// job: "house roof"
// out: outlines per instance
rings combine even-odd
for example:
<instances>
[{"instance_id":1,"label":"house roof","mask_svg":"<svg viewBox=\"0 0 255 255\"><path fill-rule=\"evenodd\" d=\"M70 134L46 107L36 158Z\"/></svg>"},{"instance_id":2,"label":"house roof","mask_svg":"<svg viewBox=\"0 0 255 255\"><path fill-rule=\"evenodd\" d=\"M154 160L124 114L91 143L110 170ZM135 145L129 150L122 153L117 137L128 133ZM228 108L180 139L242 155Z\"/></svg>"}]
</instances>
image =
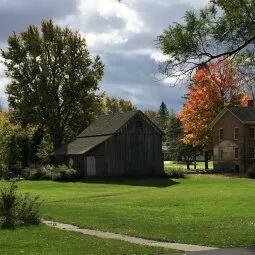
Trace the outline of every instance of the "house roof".
<instances>
[{"instance_id":1,"label":"house roof","mask_svg":"<svg viewBox=\"0 0 255 255\"><path fill-rule=\"evenodd\" d=\"M135 115L140 111L132 111L130 112L118 113L110 115L102 115L100 116L86 128L83 132L78 135L78 138L83 137L99 136L106 135L112 135L131 119L134 115Z\"/></svg>"},{"instance_id":2,"label":"house roof","mask_svg":"<svg viewBox=\"0 0 255 255\"><path fill-rule=\"evenodd\" d=\"M227 107L230 112L237 117L240 121L244 123L251 122L255 122L255 107Z\"/></svg>"},{"instance_id":3,"label":"house roof","mask_svg":"<svg viewBox=\"0 0 255 255\"><path fill-rule=\"evenodd\" d=\"M60 148L56 150L53 154L54 155L76 155L83 154L87 152L93 148L107 140L107 139L111 137L111 135L109 136L102 136L90 137L78 138L68 144L64 145Z\"/></svg>"},{"instance_id":4,"label":"house roof","mask_svg":"<svg viewBox=\"0 0 255 255\"><path fill-rule=\"evenodd\" d=\"M214 126L219 120L226 112L229 112L235 116L241 123L246 124L255 124L255 107L250 107L232 106L227 106L229 107L225 107L216 117L213 121L212 120L211 126Z\"/></svg>"}]
</instances>

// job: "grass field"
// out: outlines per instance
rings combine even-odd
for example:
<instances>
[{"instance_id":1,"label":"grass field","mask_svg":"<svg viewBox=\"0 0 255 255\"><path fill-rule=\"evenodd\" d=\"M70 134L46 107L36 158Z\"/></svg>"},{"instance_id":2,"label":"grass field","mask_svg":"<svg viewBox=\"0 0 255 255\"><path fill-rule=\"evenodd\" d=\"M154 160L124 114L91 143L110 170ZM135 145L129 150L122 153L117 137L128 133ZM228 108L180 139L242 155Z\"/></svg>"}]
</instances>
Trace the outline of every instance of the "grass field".
<instances>
[{"instance_id":1,"label":"grass field","mask_svg":"<svg viewBox=\"0 0 255 255\"><path fill-rule=\"evenodd\" d=\"M169 254L171 251L167 249L150 247L131 244L123 241L111 240L103 239L87 236L77 233L67 232L44 226L35 226L29 227L17 228L15 231L11 230L0 230L0 255L14 255L18 254L35 255L39 254L42 255L82 255L86 254L93 255L111 255L116 254L120 255L135 254L139 255L150 254Z\"/></svg>"},{"instance_id":2,"label":"grass field","mask_svg":"<svg viewBox=\"0 0 255 255\"><path fill-rule=\"evenodd\" d=\"M173 167L180 167L184 169L187 169L186 164L185 162L168 161L165 161L164 164L164 166ZM197 162L196 164L196 168L199 169L204 169L205 167L205 163L203 162ZM213 161L209 161L208 164L209 169L213 169ZM194 170L194 161L190 166L191 171L193 168Z\"/></svg>"},{"instance_id":3,"label":"grass field","mask_svg":"<svg viewBox=\"0 0 255 255\"><path fill-rule=\"evenodd\" d=\"M22 191L40 195L44 202L42 208L42 217L90 228L167 241L225 247L249 245L255 245L255 180L209 176L196 176L185 179L172 180L166 179L118 179L71 183L61 183L46 181L23 181L18 184Z\"/></svg>"}]
</instances>

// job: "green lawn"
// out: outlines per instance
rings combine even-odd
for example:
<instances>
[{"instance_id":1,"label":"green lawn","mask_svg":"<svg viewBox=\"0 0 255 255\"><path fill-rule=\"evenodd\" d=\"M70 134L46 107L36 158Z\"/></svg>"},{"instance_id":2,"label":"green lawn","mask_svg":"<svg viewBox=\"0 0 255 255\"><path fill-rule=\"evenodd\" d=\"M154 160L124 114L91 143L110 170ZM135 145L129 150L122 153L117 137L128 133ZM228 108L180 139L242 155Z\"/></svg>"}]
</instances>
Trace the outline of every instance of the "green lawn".
<instances>
[{"instance_id":1,"label":"green lawn","mask_svg":"<svg viewBox=\"0 0 255 255\"><path fill-rule=\"evenodd\" d=\"M99 229L131 235L168 241L225 247L248 245L255 245L255 181L250 179L228 178L227 177L208 176L197 176L186 179L171 180L165 179L123 179L90 181L85 183L61 183L46 181L24 181L19 183L21 190L30 192L34 194L39 194L44 201L42 208L42 217L94 229Z\"/></svg>"},{"instance_id":2,"label":"green lawn","mask_svg":"<svg viewBox=\"0 0 255 255\"><path fill-rule=\"evenodd\" d=\"M87 236L77 233L67 232L44 226L35 226L31 227L17 228L15 231L11 230L0 230L0 255L14 255L18 254L33 255L57 255L55 254L64 255L82 255L86 254L93 255L120 255L135 254L139 255L150 254L169 254L170 250L159 248L150 247L131 244L123 241L111 240L103 239Z\"/></svg>"},{"instance_id":3,"label":"green lawn","mask_svg":"<svg viewBox=\"0 0 255 255\"><path fill-rule=\"evenodd\" d=\"M180 167L186 169L187 169L186 164L185 162L168 161L165 161L164 164L164 166L175 167ZM203 162L197 162L196 164L196 168L199 169L205 169L205 163ZM209 169L213 169L213 161L209 161L208 164ZM193 168L194 170L194 161L190 166L191 171Z\"/></svg>"}]
</instances>

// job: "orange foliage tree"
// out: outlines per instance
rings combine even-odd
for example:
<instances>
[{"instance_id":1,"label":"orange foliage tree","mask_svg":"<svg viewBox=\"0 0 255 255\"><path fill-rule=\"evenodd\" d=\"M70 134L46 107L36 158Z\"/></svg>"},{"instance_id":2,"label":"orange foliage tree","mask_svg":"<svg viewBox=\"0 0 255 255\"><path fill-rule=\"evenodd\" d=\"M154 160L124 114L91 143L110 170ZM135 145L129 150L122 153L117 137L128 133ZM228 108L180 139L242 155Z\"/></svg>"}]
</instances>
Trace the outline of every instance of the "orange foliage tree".
<instances>
[{"instance_id":1,"label":"orange foliage tree","mask_svg":"<svg viewBox=\"0 0 255 255\"><path fill-rule=\"evenodd\" d=\"M225 60L221 59L216 62L210 63L205 66L198 69L194 75L192 84L188 87L187 101L178 116L182 124L184 135L183 141L188 144L201 147L206 151L212 150L212 139L210 127L210 123L225 106L236 106L245 104L248 99L248 95L244 92L242 82L240 77L234 68Z\"/></svg>"}]
</instances>

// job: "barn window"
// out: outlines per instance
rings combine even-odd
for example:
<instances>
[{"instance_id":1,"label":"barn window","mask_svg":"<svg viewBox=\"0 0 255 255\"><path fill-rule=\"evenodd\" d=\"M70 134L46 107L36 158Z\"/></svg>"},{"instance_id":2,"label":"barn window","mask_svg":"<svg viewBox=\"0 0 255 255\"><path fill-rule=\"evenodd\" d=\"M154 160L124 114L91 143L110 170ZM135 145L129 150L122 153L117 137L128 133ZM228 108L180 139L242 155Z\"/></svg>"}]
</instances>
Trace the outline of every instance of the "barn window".
<instances>
[{"instance_id":1,"label":"barn window","mask_svg":"<svg viewBox=\"0 0 255 255\"><path fill-rule=\"evenodd\" d=\"M137 120L136 123L136 128L142 129L143 127L143 122L139 120Z\"/></svg>"},{"instance_id":2,"label":"barn window","mask_svg":"<svg viewBox=\"0 0 255 255\"><path fill-rule=\"evenodd\" d=\"M219 131L219 140L223 140L224 136L224 132L223 128L220 128Z\"/></svg>"}]
</instances>

